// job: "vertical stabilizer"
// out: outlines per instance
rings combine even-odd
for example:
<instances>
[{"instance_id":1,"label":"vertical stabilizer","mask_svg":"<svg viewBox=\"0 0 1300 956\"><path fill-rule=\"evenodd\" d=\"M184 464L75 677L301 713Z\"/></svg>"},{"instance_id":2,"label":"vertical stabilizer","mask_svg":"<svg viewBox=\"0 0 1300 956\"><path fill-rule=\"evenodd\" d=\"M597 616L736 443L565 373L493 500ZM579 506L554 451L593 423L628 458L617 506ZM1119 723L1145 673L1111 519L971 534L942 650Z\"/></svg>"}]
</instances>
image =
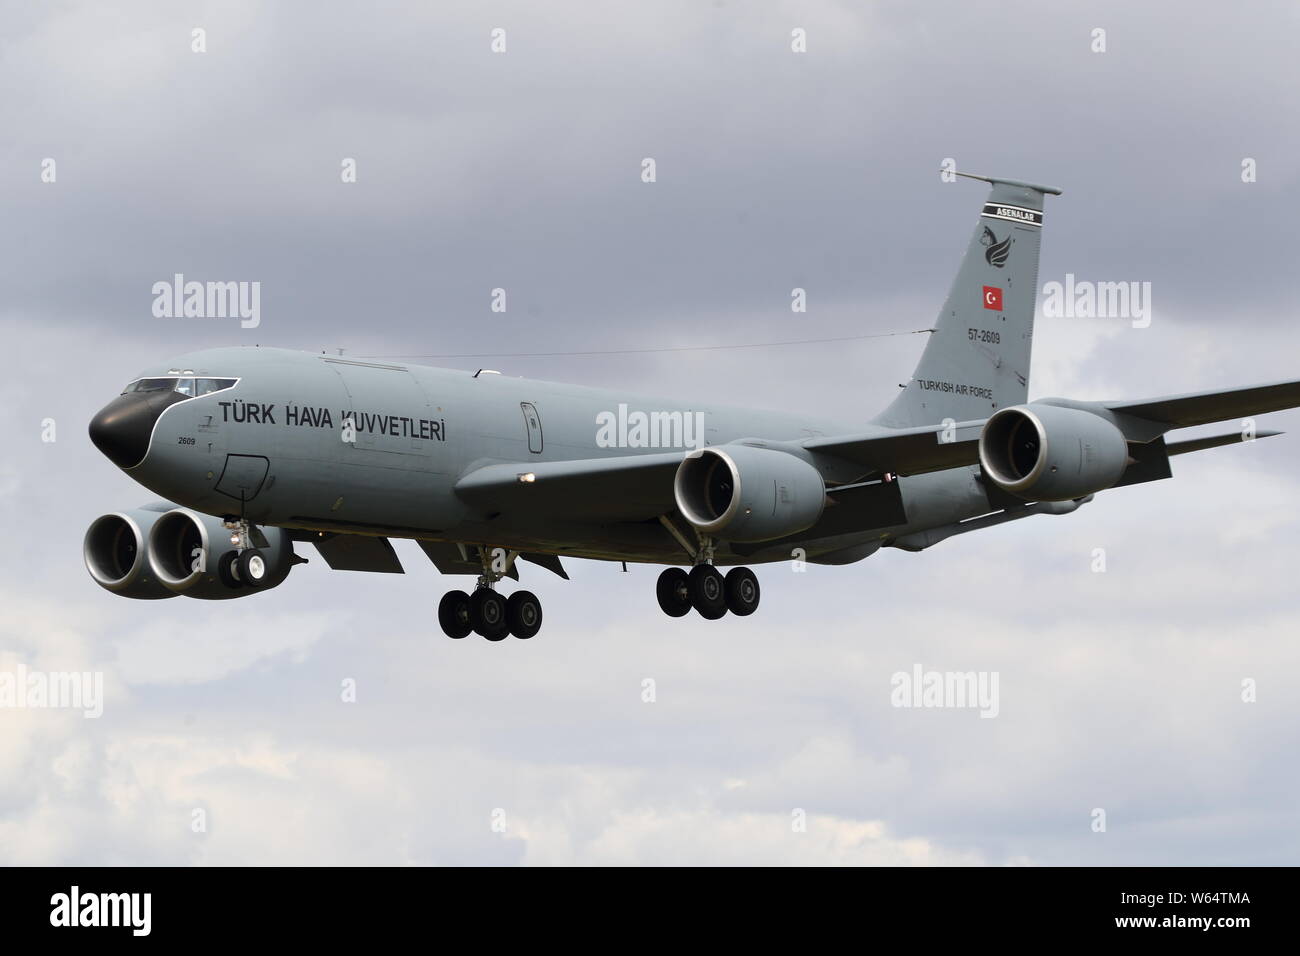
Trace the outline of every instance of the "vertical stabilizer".
<instances>
[{"instance_id":1,"label":"vertical stabilizer","mask_svg":"<svg viewBox=\"0 0 1300 956\"><path fill-rule=\"evenodd\" d=\"M961 422L986 418L999 408L1027 401L1040 245L1045 194L1060 195L1060 189L1009 180L958 173L993 185L978 219L955 280L910 382L874 422L902 428L943 422L947 417Z\"/></svg>"}]
</instances>

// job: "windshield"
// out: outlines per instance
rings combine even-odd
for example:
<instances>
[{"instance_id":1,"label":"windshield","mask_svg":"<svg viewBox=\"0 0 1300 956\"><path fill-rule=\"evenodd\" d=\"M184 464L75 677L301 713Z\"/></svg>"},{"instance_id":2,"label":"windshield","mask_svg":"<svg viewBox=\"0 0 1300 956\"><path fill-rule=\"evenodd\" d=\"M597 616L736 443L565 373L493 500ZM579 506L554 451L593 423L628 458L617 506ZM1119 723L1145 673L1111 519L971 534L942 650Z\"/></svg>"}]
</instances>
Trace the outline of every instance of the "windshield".
<instances>
[{"instance_id":1,"label":"windshield","mask_svg":"<svg viewBox=\"0 0 1300 956\"><path fill-rule=\"evenodd\" d=\"M173 376L142 378L124 387L122 394L141 392L164 391L174 391L186 397L202 396L233 387L239 380L232 378L197 378L190 376Z\"/></svg>"}]
</instances>

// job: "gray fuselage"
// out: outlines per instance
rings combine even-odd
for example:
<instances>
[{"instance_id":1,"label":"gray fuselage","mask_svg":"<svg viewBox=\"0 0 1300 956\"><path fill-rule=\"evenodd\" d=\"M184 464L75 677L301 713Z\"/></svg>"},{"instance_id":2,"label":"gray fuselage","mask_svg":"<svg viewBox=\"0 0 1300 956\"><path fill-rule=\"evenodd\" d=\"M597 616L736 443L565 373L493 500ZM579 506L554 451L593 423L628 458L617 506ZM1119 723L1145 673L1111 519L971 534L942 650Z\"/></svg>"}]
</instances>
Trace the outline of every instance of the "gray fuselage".
<instances>
[{"instance_id":1,"label":"gray fuselage","mask_svg":"<svg viewBox=\"0 0 1300 956\"><path fill-rule=\"evenodd\" d=\"M671 440L691 439L690 423L702 414L702 444L717 445L748 438L797 443L817 436L864 432L864 426L765 411L682 402L573 385L411 365L384 364L280 349L245 347L192 352L140 373L140 377L188 374L238 379L232 388L171 403L156 417L143 461L124 470L141 484L173 502L211 515L244 515L254 523L296 529L479 544L580 557L674 564L690 563L679 544L658 521L616 522L557 520L545 514L493 515L467 505L453 489L460 476L489 464L564 461L671 452ZM825 532L822 522L769 548L746 549L745 564L789 559L796 546L811 560L853 561L898 538L994 511L973 467L897 479L907 516L904 525ZM600 429L601 423L634 421L636 413L661 413L662 434L638 434L635 428ZM723 565L741 561L721 542L716 560Z\"/></svg>"}]
</instances>

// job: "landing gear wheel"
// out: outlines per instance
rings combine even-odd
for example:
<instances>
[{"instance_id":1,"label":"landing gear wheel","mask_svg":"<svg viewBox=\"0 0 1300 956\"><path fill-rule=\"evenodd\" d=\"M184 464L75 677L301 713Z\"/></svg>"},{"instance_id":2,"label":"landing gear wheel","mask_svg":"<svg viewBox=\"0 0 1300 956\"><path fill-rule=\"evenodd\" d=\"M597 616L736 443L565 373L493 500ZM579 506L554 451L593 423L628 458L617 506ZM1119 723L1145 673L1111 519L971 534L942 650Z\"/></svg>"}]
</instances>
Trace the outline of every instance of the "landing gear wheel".
<instances>
[{"instance_id":1,"label":"landing gear wheel","mask_svg":"<svg viewBox=\"0 0 1300 956\"><path fill-rule=\"evenodd\" d=\"M757 578L749 568L737 567L730 570L725 576L724 587L726 604L731 613L740 616L750 615L757 609L760 599L760 590Z\"/></svg>"},{"instance_id":2,"label":"landing gear wheel","mask_svg":"<svg viewBox=\"0 0 1300 956\"><path fill-rule=\"evenodd\" d=\"M518 639L529 639L537 634L542 624L542 611L540 602L535 595L528 591L517 591L511 595L506 603L506 617L509 632Z\"/></svg>"},{"instance_id":3,"label":"landing gear wheel","mask_svg":"<svg viewBox=\"0 0 1300 956\"><path fill-rule=\"evenodd\" d=\"M681 617L690 612L692 606L687 573L680 568L673 567L663 571L657 580L656 591L659 606L669 617Z\"/></svg>"},{"instance_id":4,"label":"landing gear wheel","mask_svg":"<svg viewBox=\"0 0 1300 956\"><path fill-rule=\"evenodd\" d=\"M480 587L469 597L469 619L474 632L491 641L499 641L508 636L509 628L506 612L506 600L498 593L485 587Z\"/></svg>"},{"instance_id":5,"label":"landing gear wheel","mask_svg":"<svg viewBox=\"0 0 1300 956\"><path fill-rule=\"evenodd\" d=\"M246 549L239 552L236 564L238 576L247 586L254 589L259 588L265 583L269 573L269 569L264 555L258 549Z\"/></svg>"},{"instance_id":6,"label":"landing gear wheel","mask_svg":"<svg viewBox=\"0 0 1300 956\"><path fill-rule=\"evenodd\" d=\"M438 609L438 618L441 628L448 637L455 639L463 639L471 632L470 613L470 596L464 591L455 590L446 593L441 600Z\"/></svg>"},{"instance_id":7,"label":"landing gear wheel","mask_svg":"<svg viewBox=\"0 0 1300 956\"><path fill-rule=\"evenodd\" d=\"M715 620L725 616L727 608L723 575L712 565L702 564L694 567L688 575L688 589L692 605L703 618L710 620Z\"/></svg>"},{"instance_id":8,"label":"landing gear wheel","mask_svg":"<svg viewBox=\"0 0 1300 956\"><path fill-rule=\"evenodd\" d=\"M239 589L244 587L244 583L239 576L238 565L239 552L231 550L226 552L219 558L217 566L218 576L224 585L232 589Z\"/></svg>"}]
</instances>

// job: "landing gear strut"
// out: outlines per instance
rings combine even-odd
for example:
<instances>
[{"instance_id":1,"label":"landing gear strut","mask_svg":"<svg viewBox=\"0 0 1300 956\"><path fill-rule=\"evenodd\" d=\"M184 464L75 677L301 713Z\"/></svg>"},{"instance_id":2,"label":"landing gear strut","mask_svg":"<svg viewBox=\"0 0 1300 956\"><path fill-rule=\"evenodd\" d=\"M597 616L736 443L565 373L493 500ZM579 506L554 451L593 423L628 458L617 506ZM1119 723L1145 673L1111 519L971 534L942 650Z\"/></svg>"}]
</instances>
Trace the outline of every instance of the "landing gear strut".
<instances>
[{"instance_id":1,"label":"landing gear strut","mask_svg":"<svg viewBox=\"0 0 1300 956\"><path fill-rule=\"evenodd\" d=\"M462 591L451 591L444 595L439 605L438 620L445 634L454 639L464 638L472 631L490 641L498 642L513 634L518 639L530 639L539 632L542 622L541 601L530 591L517 591L507 599L495 590L496 584L508 574L517 556L517 552L504 552L505 561L500 560L502 552L480 549L483 570L472 595Z\"/></svg>"}]
</instances>

